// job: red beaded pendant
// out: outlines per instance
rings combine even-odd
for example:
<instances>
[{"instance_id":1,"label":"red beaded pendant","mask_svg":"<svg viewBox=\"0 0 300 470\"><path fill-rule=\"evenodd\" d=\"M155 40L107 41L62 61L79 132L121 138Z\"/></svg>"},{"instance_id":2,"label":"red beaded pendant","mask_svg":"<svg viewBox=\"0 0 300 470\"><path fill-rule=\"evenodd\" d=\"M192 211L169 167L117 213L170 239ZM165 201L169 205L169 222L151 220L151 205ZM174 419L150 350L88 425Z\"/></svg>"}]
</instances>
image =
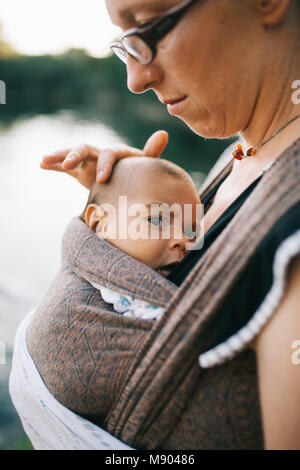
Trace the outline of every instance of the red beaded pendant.
<instances>
[{"instance_id":1,"label":"red beaded pendant","mask_svg":"<svg viewBox=\"0 0 300 470\"><path fill-rule=\"evenodd\" d=\"M241 144L239 144L234 148L233 157L238 160L242 160L244 158L255 155L255 148L251 148L247 150L246 157L244 154L243 149Z\"/></svg>"}]
</instances>

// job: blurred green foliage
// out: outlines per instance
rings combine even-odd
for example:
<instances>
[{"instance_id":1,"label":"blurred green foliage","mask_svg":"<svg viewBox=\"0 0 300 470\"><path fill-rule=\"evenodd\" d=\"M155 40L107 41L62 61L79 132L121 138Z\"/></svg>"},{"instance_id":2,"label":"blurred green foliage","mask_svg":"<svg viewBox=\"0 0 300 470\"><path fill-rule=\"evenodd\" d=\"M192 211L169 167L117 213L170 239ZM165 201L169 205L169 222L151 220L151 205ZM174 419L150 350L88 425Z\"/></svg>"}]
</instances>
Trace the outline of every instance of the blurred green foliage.
<instances>
[{"instance_id":1,"label":"blurred green foliage","mask_svg":"<svg viewBox=\"0 0 300 470\"><path fill-rule=\"evenodd\" d=\"M151 133L159 129L166 129L170 135L170 142L164 156L190 170L206 173L223 150L228 144L228 140L204 140L190 130L187 125L177 118L169 116L165 106L159 103L154 91L138 95L131 93L127 87L126 66L113 55L99 59L88 56L82 49L72 49L61 55L31 56L13 55L4 57L0 56L0 79L6 82L6 105L0 107L0 120L13 121L17 116L54 113L62 109L74 110L83 119L101 121L112 128L131 145L141 148Z\"/></svg>"},{"instance_id":2,"label":"blurred green foliage","mask_svg":"<svg viewBox=\"0 0 300 470\"><path fill-rule=\"evenodd\" d=\"M0 57L11 57L19 55L9 43L4 40L3 33L3 28L0 22Z\"/></svg>"},{"instance_id":3,"label":"blurred green foliage","mask_svg":"<svg viewBox=\"0 0 300 470\"><path fill-rule=\"evenodd\" d=\"M0 450L34 450L31 443L27 437L23 437L15 442L13 445L9 446L5 449L1 449L1 447L0 446Z\"/></svg>"}]
</instances>

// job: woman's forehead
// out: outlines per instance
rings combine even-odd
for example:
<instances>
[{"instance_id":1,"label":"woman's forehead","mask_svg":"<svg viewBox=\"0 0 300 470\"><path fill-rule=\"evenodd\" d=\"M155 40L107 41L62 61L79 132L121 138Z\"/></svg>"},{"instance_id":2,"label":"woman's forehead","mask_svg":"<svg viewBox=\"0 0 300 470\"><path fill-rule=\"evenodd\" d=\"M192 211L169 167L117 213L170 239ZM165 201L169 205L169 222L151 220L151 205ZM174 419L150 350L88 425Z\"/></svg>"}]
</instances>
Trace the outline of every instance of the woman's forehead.
<instances>
[{"instance_id":1,"label":"woman's forehead","mask_svg":"<svg viewBox=\"0 0 300 470\"><path fill-rule=\"evenodd\" d=\"M168 9L180 3L180 0L106 0L107 9L113 23L117 24L123 21L130 21L134 19L136 14L141 13L147 12L152 13L162 13Z\"/></svg>"}]
</instances>

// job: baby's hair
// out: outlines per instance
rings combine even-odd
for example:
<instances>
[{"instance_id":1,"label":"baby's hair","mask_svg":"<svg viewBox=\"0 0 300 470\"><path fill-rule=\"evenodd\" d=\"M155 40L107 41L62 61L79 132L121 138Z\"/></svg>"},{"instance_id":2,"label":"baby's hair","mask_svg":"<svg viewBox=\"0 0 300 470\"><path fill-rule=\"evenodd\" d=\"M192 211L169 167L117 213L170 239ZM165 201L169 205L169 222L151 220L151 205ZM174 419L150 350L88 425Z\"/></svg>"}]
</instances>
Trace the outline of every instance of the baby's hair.
<instances>
[{"instance_id":1,"label":"baby's hair","mask_svg":"<svg viewBox=\"0 0 300 470\"><path fill-rule=\"evenodd\" d=\"M129 157L118 161L115 165L110 179L105 183L100 184L95 182L92 187L85 207L83 212L80 216L80 219L85 222L85 212L90 204L96 204L98 205L112 201L116 195L123 194L130 188L132 188L134 172L142 168L145 172L150 170L157 175L163 175L178 179L182 181L188 181L192 182L192 179L187 172L177 165L172 162L162 159L151 157L141 157Z\"/></svg>"}]
</instances>

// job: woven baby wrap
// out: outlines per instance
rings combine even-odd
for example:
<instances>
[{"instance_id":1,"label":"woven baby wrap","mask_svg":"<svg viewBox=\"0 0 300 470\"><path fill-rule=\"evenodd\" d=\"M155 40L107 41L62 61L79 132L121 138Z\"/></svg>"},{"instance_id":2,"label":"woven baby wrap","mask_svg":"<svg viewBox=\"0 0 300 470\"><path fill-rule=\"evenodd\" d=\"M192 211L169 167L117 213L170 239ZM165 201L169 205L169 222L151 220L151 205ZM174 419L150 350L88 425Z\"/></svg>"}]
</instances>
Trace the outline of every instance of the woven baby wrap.
<instances>
[{"instance_id":1,"label":"woven baby wrap","mask_svg":"<svg viewBox=\"0 0 300 470\"><path fill-rule=\"evenodd\" d=\"M292 146L283 153L263 176L242 207L196 265L182 285L178 288L152 270L96 237L79 219L73 219L66 232L63 245L63 266L38 310L27 337L28 349L41 375L52 394L62 403L76 412L103 426L111 433L134 448L155 449L258 449L263 447L263 441L255 353L247 348L225 364L209 369L201 369L197 357L207 349L213 336L223 301L233 288L238 288L238 280L257 247L273 225L300 199L300 138ZM102 300L99 293L90 286L90 280L166 308L166 312L158 322L123 317L113 312ZM231 168L231 161L199 194L203 198Z\"/></svg>"}]
</instances>

